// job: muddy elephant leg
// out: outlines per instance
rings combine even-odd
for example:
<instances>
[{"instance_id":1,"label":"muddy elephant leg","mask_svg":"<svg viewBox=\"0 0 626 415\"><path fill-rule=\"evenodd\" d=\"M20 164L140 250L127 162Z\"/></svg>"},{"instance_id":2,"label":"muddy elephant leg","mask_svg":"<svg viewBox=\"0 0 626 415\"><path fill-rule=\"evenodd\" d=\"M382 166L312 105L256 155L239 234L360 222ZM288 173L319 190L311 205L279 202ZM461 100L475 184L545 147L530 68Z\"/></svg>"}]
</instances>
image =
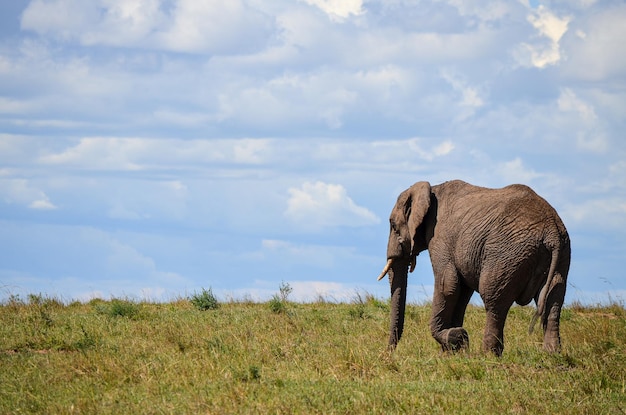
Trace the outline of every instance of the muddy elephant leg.
<instances>
[{"instance_id":1,"label":"muddy elephant leg","mask_svg":"<svg viewBox=\"0 0 626 415\"><path fill-rule=\"evenodd\" d=\"M432 336L440 343L443 351L453 351L469 347L469 337L467 331L461 326L463 321L464 312L472 293L467 293L460 284L455 272L454 276L450 276L445 283L436 280L435 285L435 291L433 296L432 313L430 327Z\"/></svg>"},{"instance_id":2,"label":"muddy elephant leg","mask_svg":"<svg viewBox=\"0 0 626 415\"><path fill-rule=\"evenodd\" d=\"M549 352L559 352L561 347L560 340L560 320L561 308L564 301L566 285L564 280L560 274L555 274L554 283L546 302L546 310L542 319L544 333L543 348Z\"/></svg>"},{"instance_id":3,"label":"muddy elephant leg","mask_svg":"<svg viewBox=\"0 0 626 415\"><path fill-rule=\"evenodd\" d=\"M483 339L483 351L492 353L497 356L501 356L504 348L504 328L508 312L512 304L513 303L506 305L498 304L497 308L485 304L486 312L486 324Z\"/></svg>"}]
</instances>

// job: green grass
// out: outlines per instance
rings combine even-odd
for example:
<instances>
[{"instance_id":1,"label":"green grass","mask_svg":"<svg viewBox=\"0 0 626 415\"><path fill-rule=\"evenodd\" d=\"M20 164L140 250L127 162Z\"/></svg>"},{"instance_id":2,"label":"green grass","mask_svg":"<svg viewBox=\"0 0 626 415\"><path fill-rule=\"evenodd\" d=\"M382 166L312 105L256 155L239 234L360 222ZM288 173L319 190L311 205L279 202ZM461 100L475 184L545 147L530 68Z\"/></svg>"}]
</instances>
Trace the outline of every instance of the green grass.
<instances>
[{"instance_id":1,"label":"green grass","mask_svg":"<svg viewBox=\"0 0 626 415\"><path fill-rule=\"evenodd\" d=\"M513 307L507 321L504 357L496 358L479 352L485 312L476 306L468 309L466 326L471 340L469 352L443 355L428 331L430 306L407 306L405 336L392 356L385 351L388 326L388 301L358 296L352 304L319 303L303 304L289 302L286 295L273 299L282 303L279 313L269 303L223 302L218 309L199 310L188 298L162 304L118 300L68 304L34 295L25 302L13 297L0 306L0 413L196 414L247 413L297 414L414 413L434 414L517 413L617 414L626 412L626 312L623 306L585 307L577 305L563 311L562 325L563 353L550 356L541 351L541 333L527 334L533 308Z\"/></svg>"}]
</instances>

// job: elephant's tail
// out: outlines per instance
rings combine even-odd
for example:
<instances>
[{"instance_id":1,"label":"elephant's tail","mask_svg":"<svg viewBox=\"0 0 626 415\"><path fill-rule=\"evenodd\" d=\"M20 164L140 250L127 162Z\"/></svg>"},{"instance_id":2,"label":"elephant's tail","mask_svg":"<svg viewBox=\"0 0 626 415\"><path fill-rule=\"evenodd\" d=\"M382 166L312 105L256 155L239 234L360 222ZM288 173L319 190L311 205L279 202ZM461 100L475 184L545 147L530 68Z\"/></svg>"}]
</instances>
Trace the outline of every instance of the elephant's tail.
<instances>
[{"instance_id":1,"label":"elephant's tail","mask_svg":"<svg viewBox=\"0 0 626 415\"><path fill-rule=\"evenodd\" d=\"M546 280L546 281L540 292L539 297L537 303L537 310L532 319L529 329L529 333L532 334L538 318L544 314L546 305L546 301L553 282L554 276L556 272L557 265L559 261L560 248L552 248L552 253L550 266Z\"/></svg>"}]
</instances>

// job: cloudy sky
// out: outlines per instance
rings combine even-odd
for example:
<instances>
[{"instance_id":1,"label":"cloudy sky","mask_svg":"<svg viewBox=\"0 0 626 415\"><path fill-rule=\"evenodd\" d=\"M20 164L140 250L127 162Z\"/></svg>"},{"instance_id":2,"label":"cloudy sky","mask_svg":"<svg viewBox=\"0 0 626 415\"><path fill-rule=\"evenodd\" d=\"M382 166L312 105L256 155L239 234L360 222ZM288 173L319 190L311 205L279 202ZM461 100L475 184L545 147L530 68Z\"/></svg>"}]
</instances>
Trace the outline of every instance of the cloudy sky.
<instances>
[{"instance_id":1,"label":"cloudy sky","mask_svg":"<svg viewBox=\"0 0 626 415\"><path fill-rule=\"evenodd\" d=\"M292 299L351 299L360 291L388 298L388 283L374 281L385 262L389 214L398 194L417 180L435 183L457 178L490 188L518 182L530 185L558 210L570 232L574 252L566 299L594 302L626 299L626 9L622 0L494 0L13 0L0 2L0 298L39 292L69 300L126 296L139 299L167 300L211 287L218 297L264 299L277 292L282 280L292 285ZM427 254L410 279L409 300L419 302L429 298L433 278Z\"/></svg>"}]
</instances>

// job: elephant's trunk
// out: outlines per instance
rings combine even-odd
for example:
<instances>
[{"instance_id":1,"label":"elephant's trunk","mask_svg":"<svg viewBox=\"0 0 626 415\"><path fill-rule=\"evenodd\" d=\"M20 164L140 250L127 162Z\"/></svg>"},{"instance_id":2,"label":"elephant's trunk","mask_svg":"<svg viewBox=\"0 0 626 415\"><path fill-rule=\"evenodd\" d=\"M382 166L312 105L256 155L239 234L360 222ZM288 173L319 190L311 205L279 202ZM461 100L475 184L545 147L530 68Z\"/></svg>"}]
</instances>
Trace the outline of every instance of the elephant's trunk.
<instances>
[{"instance_id":1,"label":"elephant's trunk","mask_svg":"<svg viewBox=\"0 0 626 415\"><path fill-rule=\"evenodd\" d=\"M406 303L408 267L409 265L404 261L396 260L389 271L391 292L390 330L389 343L389 349L394 350L402 335L403 329Z\"/></svg>"}]
</instances>

